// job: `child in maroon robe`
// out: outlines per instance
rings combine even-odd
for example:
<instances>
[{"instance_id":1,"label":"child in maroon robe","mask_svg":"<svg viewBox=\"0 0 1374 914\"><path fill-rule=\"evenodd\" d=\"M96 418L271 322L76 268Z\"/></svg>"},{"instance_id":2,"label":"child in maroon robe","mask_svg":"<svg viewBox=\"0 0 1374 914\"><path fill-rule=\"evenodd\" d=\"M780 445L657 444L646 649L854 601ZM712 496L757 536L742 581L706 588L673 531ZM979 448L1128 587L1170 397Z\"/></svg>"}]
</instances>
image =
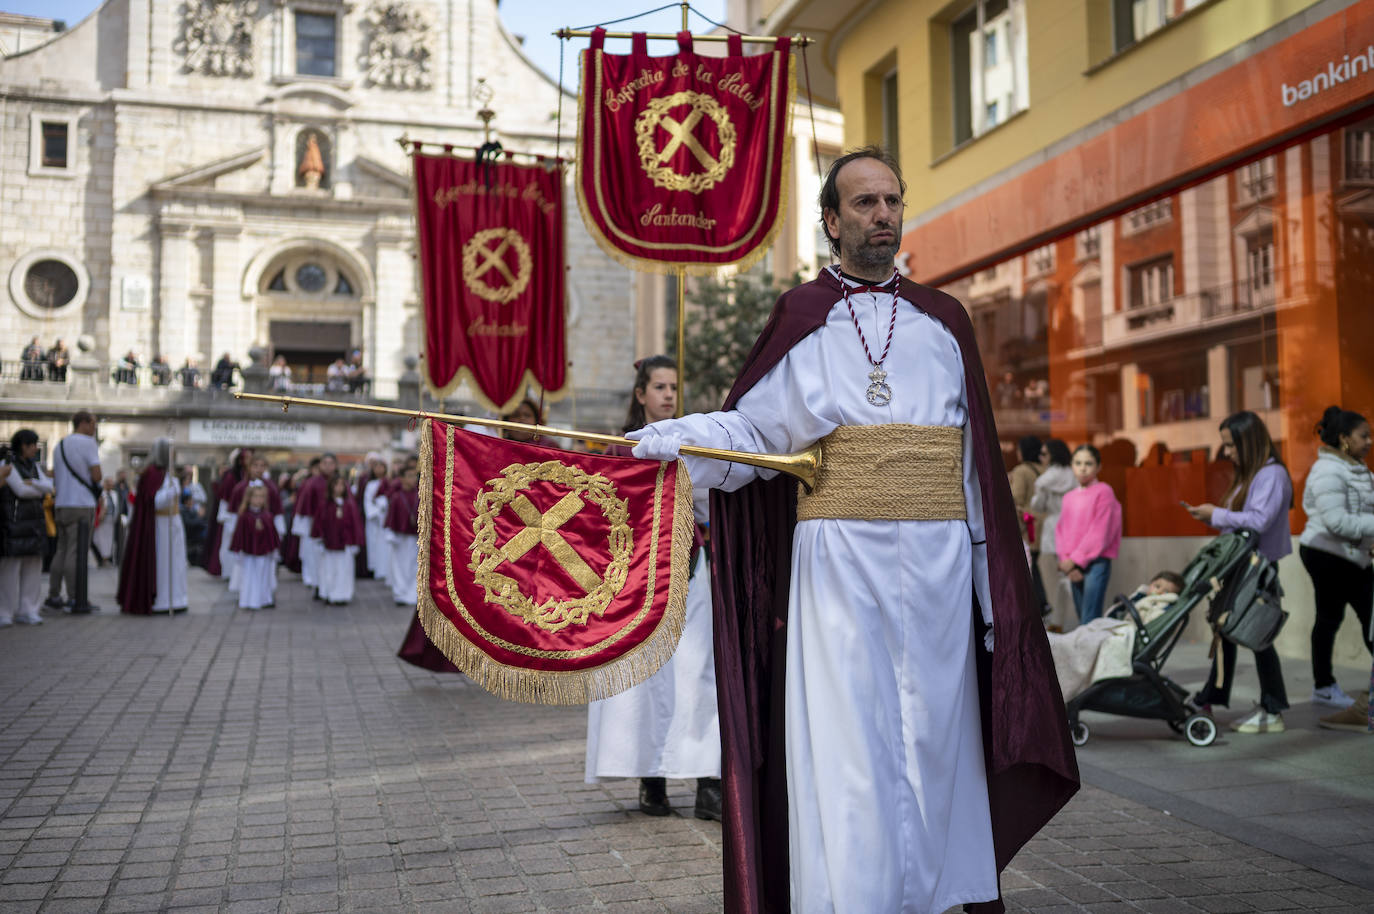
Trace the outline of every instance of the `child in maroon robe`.
<instances>
[{"instance_id":1,"label":"child in maroon robe","mask_svg":"<svg viewBox=\"0 0 1374 914\"><path fill-rule=\"evenodd\" d=\"M397 604L412 607L417 606L418 524L419 494L417 488L418 475L416 467L408 465L403 472L399 486L390 493L385 524L390 545L390 569L388 580L392 588L393 598Z\"/></svg>"},{"instance_id":2,"label":"child in maroon robe","mask_svg":"<svg viewBox=\"0 0 1374 914\"><path fill-rule=\"evenodd\" d=\"M240 609L254 610L274 607L275 601L277 552L281 539L271 510L268 488L259 480L247 486L244 492L230 547L238 561L237 569L239 602Z\"/></svg>"},{"instance_id":3,"label":"child in maroon robe","mask_svg":"<svg viewBox=\"0 0 1374 914\"><path fill-rule=\"evenodd\" d=\"M320 599L330 605L343 605L351 602L354 594L355 578L355 557L363 541L364 534L362 520L356 502L351 496L347 481L341 474L331 478L326 498L316 511L310 535L317 538L322 548L318 574L318 591Z\"/></svg>"}]
</instances>

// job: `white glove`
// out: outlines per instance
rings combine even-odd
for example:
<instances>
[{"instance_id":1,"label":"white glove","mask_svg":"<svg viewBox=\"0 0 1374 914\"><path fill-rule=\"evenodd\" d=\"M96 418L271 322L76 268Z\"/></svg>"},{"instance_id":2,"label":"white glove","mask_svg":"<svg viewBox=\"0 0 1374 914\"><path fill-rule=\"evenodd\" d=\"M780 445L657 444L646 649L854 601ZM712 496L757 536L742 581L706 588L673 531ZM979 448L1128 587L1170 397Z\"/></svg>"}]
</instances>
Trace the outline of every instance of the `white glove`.
<instances>
[{"instance_id":1,"label":"white glove","mask_svg":"<svg viewBox=\"0 0 1374 914\"><path fill-rule=\"evenodd\" d=\"M682 434L675 432L666 432L658 426L673 422L666 419L663 423L654 423L626 434L627 438L638 442L631 451L636 458L664 461L677 460L683 441Z\"/></svg>"},{"instance_id":2,"label":"white glove","mask_svg":"<svg viewBox=\"0 0 1374 914\"><path fill-rule=\"evenodd\" d=\"M984 647L988 653L992 653L994 649L994 629L990 627L985 631L984 640Z\"/></svg>"}]
</instances>

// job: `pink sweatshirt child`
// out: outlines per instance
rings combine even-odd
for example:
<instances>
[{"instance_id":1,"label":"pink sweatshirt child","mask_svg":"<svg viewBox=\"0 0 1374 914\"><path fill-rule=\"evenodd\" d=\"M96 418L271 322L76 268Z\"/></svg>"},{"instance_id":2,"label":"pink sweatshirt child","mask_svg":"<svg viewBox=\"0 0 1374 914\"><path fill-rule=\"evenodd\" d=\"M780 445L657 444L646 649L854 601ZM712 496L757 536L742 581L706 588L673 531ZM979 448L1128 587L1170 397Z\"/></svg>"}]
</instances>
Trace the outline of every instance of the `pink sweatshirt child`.
<instances>
[{"instance_id":1,"label":"pink sweatshirt child","mask_svg":"<svg viewBox=\"0 0 1374 914\"><path fill-rule=\"evenodd\" d=\"M1083 569L1096 558L1117 558L1122 532L1121 507L1110 485L1099 480L1089 485L1072 490L1063 496L1062 513L1055 528L1056 551L1061 561L1069 560Z\"/></svg>"}]
</instances>

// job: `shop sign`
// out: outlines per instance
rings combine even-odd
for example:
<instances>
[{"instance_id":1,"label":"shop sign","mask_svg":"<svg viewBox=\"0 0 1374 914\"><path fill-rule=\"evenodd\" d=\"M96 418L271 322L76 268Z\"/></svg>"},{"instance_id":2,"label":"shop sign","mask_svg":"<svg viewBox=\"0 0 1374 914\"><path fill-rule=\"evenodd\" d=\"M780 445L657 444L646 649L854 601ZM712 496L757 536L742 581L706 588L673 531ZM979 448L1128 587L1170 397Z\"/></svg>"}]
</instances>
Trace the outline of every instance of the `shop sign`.
<instances>
[{"instance_id":1,"label":"shop sign","mask_svg":"<svg viewBox=\"0 0 1374 914\"><path fill-rule=\"evenodd\" d=\"M210 444L243 447L273 446L280 447L319 447L321 443L321 427L320 423L269 420L211 419L192 419L190 423L189 440L191 444Z\"/></svg>"}]
</instances>

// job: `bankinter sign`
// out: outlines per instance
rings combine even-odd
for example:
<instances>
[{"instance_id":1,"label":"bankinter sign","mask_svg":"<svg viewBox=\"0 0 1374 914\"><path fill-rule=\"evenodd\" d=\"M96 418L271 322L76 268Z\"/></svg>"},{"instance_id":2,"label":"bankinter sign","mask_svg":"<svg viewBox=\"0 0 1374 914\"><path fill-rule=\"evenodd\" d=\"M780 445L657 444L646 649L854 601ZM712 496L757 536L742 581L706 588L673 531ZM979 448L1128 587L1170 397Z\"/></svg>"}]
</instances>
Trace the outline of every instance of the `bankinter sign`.
<instances>
[{"instance_id":1,"label":"bankinter sign","mask_svg":"<svg viewBox=\"0 0 1374 914\"><path fill-rule=\"evenodd\" d=\"M1301 81L1295 86L1289 86L1286 82L1281 84L1281 97L1284 107L1290 107L1332 87L1374 71L1374 45L1370 45L1365 51L1354 56L1344 55L1340 62L1333 60L1328 62L1325 69L1318 72L1311 77Z\"/></svg>"}]
</instances>

